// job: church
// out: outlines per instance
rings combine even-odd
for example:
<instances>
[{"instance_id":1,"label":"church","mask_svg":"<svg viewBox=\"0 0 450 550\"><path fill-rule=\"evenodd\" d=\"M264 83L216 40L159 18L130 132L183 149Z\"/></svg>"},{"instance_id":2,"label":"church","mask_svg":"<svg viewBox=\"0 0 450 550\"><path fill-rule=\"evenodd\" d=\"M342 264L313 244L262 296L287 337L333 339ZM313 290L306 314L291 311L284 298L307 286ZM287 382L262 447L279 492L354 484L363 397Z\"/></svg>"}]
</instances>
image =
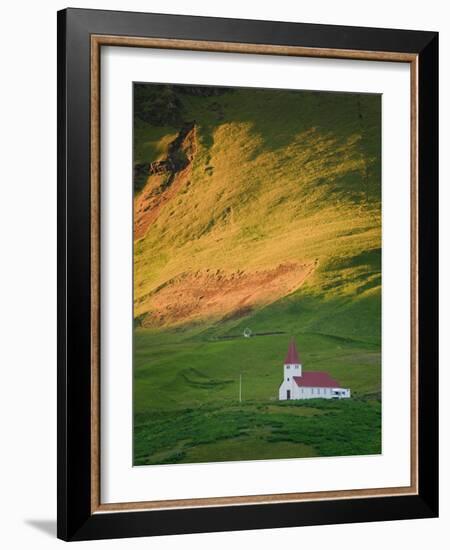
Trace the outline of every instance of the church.
<instances>
[{"instance_id":1,"label":"church","mask_svg":"<svg viewBox=\"0 0 450 550\"><path fill-rule=\"evenodd\" d=\"M328 373L321 371L313 371L303 372L303 366L298 354L294 338L290 343L284 365L284 379L279 389L279 400L292 400L321 398L328 399L337 399L350 398L350 389L340 387L340 383L330 377Z\"/></svg>"}]
</instances>

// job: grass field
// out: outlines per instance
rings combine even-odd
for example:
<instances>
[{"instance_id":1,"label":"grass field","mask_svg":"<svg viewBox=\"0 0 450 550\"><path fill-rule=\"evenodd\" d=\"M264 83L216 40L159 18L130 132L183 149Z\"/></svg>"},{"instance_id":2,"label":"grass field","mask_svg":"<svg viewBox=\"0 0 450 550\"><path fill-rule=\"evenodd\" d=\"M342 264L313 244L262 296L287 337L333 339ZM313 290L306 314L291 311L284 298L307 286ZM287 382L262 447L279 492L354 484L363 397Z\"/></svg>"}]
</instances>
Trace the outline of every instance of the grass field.
<instances>
[{"instance_id":1,"label":"grass field","mask_svg":"<svg viewBox=\"0 0 450 550\"><path fill-rule=\"evenodd\" d=\"M301 401L286 403L268 404L263 401L250 401L242 403L231 401L201 405L191 408L172 410L169 414L165 411L153 411L136 415L135 465L204 462L261 459L298 458L320 456L339 456L361 454L376 454L381 452L380 438L381 420L380 402L376 400L357 399L337 401L315 399L308 402Z\"/></svg>"},{"instance_id":2,"label":"grass field","mask_svg":"<svg viewBox=\"0 0 450 550\"><path fill-rule=\"evenodd\" d=\"M285 458L315 456L334 456L354 454L375 454L381 452L380 349L376 344L320 334L302 333L296 335L306 370L326 370L344 386L352 389L353 399L339 401L311 400L303 402L279 403L277 394L282 378L282 364L289 337L285 334L234 338L221 340L209 330L203 332L163 331L159 332L137 328L135 335L134 405L135 409L135 464L244 460L254 458ZM242 402L238 403L240 375L242 378Z\"/></svg>"},{"instance_id":3,"label":"grass field","mask_svg":"<svg viewBox=\"0 0 450 550\"><path fill-rule=\"evenodd\" d=\"M372 95L260 90L225 90L155 86L144 86L135 91L135 228L134 267L134 465L381 453L381 228L380 97ZM277 401L283 362L291 336L296 339L304 370L324 370L353 392L350 400L281 403ZM148 174L149 163L158 163L158 169ZM250 328L254 336L243 338L244 328ZM242 402L238 402L240 377L242 376Z\"/></svg>"}]
</instances>

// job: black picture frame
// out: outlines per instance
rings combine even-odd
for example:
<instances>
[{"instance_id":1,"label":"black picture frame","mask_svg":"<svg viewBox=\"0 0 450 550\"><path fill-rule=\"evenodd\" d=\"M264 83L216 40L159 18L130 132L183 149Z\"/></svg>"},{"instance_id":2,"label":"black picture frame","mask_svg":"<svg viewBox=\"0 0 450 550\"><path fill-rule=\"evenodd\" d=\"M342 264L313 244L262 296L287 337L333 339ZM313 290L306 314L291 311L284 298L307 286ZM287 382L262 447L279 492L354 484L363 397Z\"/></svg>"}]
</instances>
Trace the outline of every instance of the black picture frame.
<instances>
[{"instance_id":1,"label":"black picture frame","mask_svg":"<svg viewBox=\"0 0 450 550\"><path fill-rule=\"evenodd\" d=\"M64 540L80 540L267 528L436 517L438 511L438 33L430 32L184 16L80 9L68 9L58 12L58 450L58 537ZM91 35L107 35L303 47L359 52L398 52L417 55L418 68L417 136L418 140L418 364L418 492L414 495L238 505L93 513L91 503L92 486L91 431L91 260L91 150L90 146L91 118Z\"/></svg>"}]
</instances>

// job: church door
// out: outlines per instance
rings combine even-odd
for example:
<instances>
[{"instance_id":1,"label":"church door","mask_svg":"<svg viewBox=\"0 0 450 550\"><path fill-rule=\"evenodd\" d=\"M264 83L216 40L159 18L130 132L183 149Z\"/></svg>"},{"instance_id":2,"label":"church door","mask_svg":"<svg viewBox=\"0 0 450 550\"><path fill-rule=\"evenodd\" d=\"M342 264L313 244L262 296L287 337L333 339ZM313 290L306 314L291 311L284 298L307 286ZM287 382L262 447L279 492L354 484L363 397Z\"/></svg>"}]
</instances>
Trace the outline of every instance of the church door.
<instances>
[{"instance_id":1,"label":"church door","mask_svg":"<svg viewBox=\"0 0 450 550\"><path fill-rule=\"evenodd\" d=\"M291 391L289 390L287 390L287 400L290 400L291 398Z\"/></svg>"}]
</instances>

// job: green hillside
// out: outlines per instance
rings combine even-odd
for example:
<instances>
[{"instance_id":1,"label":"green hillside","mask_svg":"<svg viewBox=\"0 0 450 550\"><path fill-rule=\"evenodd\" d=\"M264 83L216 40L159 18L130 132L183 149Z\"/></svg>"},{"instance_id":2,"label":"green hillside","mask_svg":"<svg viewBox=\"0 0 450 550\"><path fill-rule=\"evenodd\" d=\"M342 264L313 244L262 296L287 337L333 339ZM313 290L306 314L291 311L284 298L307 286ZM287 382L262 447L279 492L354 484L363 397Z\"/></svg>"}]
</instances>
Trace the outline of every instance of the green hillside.
<instances>
[{"instance_id":1,"label":"green hillside","mask_svg":"<svg viewBox=\"0 0 450 550\"><path fill-rule=\"evenodd\" d=\"M135 321L134 392L136 464L371 453L380 452L381 318L381 100L377 95L290 91L135 85L134 149L135 187L134 307ZM295 336L305 370L325 370L355 395L351 402L277 403L284 355L291 336ZM237 403L240 374L243 379L243 403ZM242 338L243 329L251 328L252 338ZM348 422L354 439L347 439Z\"/></svg>"}]
</instances>

